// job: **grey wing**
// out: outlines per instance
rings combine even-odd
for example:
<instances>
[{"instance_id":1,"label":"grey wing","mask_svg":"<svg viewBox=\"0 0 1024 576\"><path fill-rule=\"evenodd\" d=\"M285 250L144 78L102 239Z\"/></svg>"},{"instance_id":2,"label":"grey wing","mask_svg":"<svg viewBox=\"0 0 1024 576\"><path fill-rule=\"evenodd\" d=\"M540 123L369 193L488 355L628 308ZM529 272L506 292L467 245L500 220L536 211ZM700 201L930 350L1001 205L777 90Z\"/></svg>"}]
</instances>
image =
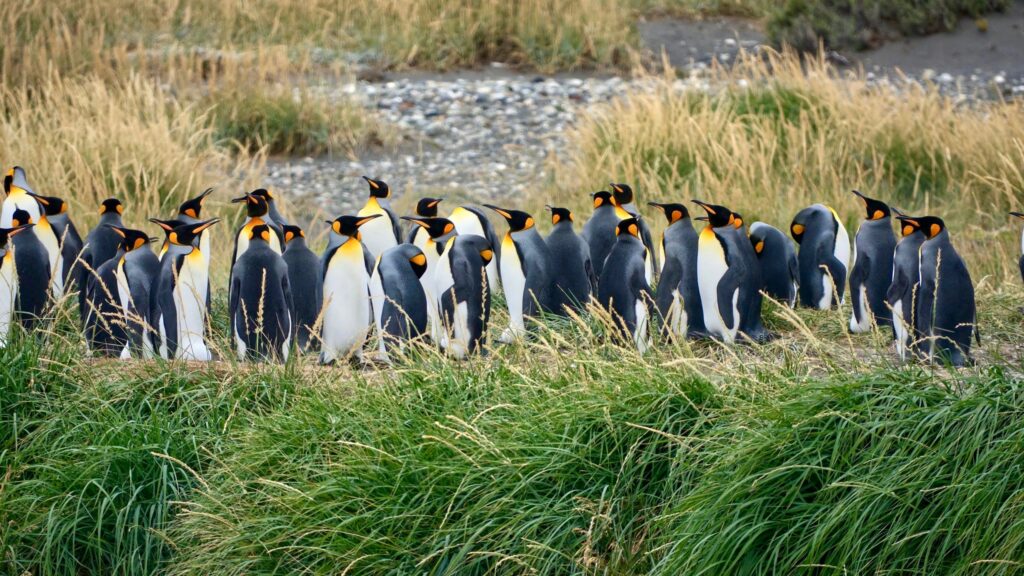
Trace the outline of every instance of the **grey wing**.
<instances>
[{"instance_id":1,"label":"grey wing","mask_svg":"<svg viewBox=\"0 0 1024 576\"><path fill-rule=\"evenodd\" d=\"M736 328L737 319L733 315L733 297L739 286L739 279L740 275L735 267L730 267L718 282L717 289L717 301L719 312L724 323L729 329Z\"/></svg>"},{"instance_id":2,"label":"grey wing","mask_svg":"<svg viewBox=\"0 0 1024 576\"><path fill-rule=\"evenodd\" d=\"M858 295L860 287L867 284L871 262L870 256L865 253L860 253L850 275L849 282L851 293L853 311L858 322L862 321L865 314L870 312L861 309L861 299Z\"/></svg>"},{"instance_id":3,"label":"grey wing","mask_svg":"<svg viewBox=\"0 0 1024 576\"><path fill-rule=\"evenodd\" d=\"M389 208L385 208L385 211L389 219L392 226L392 229L396 242L402 243L402 234L401 230L400 221L396 214Z\"/></svg>"}]
</instances>

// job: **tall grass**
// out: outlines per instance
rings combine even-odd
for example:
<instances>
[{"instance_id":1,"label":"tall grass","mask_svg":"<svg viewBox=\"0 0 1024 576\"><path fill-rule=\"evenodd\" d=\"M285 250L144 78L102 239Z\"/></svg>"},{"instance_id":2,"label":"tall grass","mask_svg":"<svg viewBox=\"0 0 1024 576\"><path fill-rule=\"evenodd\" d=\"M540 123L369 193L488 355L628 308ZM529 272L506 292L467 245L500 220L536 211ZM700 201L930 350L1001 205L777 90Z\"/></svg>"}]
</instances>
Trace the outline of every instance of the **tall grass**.
<instances>
[{"instance_id":1,"label":"tall grass","mask_svg":"<svg viewBox=\"0 0 1024 576\"><path fill-rule=\"evenodd\" d=\"M636 93L591 111L570 135L568 159L554 166L558 189L542 199L581 208L590 204L586 193L618 180L636 183L640 200L685 201L696 197L726 205L744 214L748 223L761 219L785 230L798 208L822 201L836 209L851 230L863 212L850 191L854 187L912 213L930 212L945 218L971 270L1009 281L1017 277L1014 239L1004 212L1018 205L1024 184L1024 111L1019 103L996 103L965 107L928 89L878 87L855 75L839 81L834 70L818 60L802 64L791 55L774 55L765 60L748 58L730 71L718 70L707 94L700 86L666 80L648 93ZM651 218L660 227L662 218Z\"/></svg>"}]
</instances>

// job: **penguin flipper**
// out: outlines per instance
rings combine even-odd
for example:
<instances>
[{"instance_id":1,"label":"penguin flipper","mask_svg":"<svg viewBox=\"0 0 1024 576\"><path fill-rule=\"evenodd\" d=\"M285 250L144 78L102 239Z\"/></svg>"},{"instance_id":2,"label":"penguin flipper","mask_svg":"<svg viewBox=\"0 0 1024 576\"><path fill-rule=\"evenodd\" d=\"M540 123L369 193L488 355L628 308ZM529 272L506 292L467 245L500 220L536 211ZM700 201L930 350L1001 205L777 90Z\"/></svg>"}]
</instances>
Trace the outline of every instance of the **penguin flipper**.
<instances>
[{"instance_id":1,"label":"penguin flipper","mask_svg":"<svg viewBox=\"0 0 1024 576\"><path fill-rule=\"evenodd\" d=\"M823 272L829 275L832 283L835 297L832 302L833 307L837 307L843 298L847 276L847 269L823 243L818 252L819 256L818 261L824 269Z\"/></svg>"},{"instance_id":2,"label":"penguin flipper","mask_svg":"<svg viewBox=\"0 0 1024 576\"><path fill-rule=\"evenodd\" d=\"M869 275L871 260L869 255L865 253L860 253L849 277L849 282L851 293L853 312L857 321L862 323L866 314L870 314L871 310L863 310L861 305L863 300L859 296L860 287L867 284Z\"/></svg>"},{"instance_id":3,"label":"penguin flipper","mask_svg":"<svg viewBox=\"0 0 1024 576\"><path fill-rule=\"evenodd\" d=\"M734 267L730 267L720 279L717 286L717 300L718 310L725 326L731 330L736 329L738 319L734 317L734 296L739 288L740 272Z\"/></svg>"},{"instance_id":4,"label":"penguin flipper","mask_svg":"<svg viewBox=\"0 0 1024 576\"><path fill-rule=\"evenodd\" d=\"M394 211L390 207L385 207L384 210L390 221L394 237L397 243L402 244L402 233L400 224L400 220Z\"/></svg>"},{"instance_id":5,"label":"penguin flipper","mask_svg":"<svg viewBox=\"0 0 1024 576\"><path fill-rule=\"evenodd\" d=\"M795 254L789 257L788 262L788 266L789 274L791 282L799 286L800 279L799 272L799 266L797 256L796 258Z\"/></svg>"},{"instance_id":6,"label":"penguin flipper","mask_svg":"<svg viewBox=\"0 0 1024 576\"><path fill-rule=\"evenodd\" d=\"M655 271L659 270L657 254L654 248L653 238L645 219L637 217L641 234L641 239L643 244L647 249L649 254Z\"/></svg>"}]
</instances>

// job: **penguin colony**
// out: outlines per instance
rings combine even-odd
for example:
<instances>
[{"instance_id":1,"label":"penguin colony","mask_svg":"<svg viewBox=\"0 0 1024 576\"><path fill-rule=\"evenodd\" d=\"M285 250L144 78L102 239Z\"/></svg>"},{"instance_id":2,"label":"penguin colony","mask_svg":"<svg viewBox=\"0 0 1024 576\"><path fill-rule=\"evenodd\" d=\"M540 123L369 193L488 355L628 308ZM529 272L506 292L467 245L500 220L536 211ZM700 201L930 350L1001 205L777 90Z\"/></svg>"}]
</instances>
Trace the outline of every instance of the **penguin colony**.
<instances>
[{"instance_id":1,"label":"penguin colony","mask_svg":"<svg viewBox=\"0 0 1024 576\"><path fill-rule=\"evenodd\" d=\"M648 203L665 217L668 225L656 246L630 186L622 183L592 194L593 212L577 235L574 214L566 208L549 206L552 231L542 238L531 213L485 204L508 224L500 239L483 210L472 206L456 206L447 217L440 216L441 198L421 198L414 215L398 217L390 206L391 188L381 180L365 178L370 190L366 205L356 214L330 219L328 247L318 256L307 246L304 230L283 218L270 191L259 188L232 201L245 206L246 221L235 233L229 288L229 333L239 359L283 361L292 353L318 353L322 364L360 360L369 337L375 332L382 360L416 340L429 341L456 359L484 350L493 294L503 290L510 318L499 339L508 343L529 334L531 320L543 314L576 315L593 303L608 312L620 336L643 352L653 344L652 331L669 338L712 338L724 343L769 341L773 336L761 322L765 296L788 306L829 310L852 298L849 332L862 333L878 327L892 333L897 354L960 365L970 362L971 341L978 338L973 284L941 218L903 214L881 201L853 191L865 214L852 244L834 209L818 203L798 212L789 227L790 239L780 230L760 221L747 226L742 215L724 206L693 200L701 215L692 219L686 203ZM211 189L183 203L172 219L149 219L164 232L159 250L153 251L149 234L123 226L124 205L114 198L101 202L99 224L82 240L61 199L34 193L21 167L6 171L0 223L0 348L15 324L33 328L49 302L77 290L82 329L91 355L210 361L210 230L220 219L203 219L203 205ZM898 221L899 241L891 225Z\"/></svg>"}]
</instances>

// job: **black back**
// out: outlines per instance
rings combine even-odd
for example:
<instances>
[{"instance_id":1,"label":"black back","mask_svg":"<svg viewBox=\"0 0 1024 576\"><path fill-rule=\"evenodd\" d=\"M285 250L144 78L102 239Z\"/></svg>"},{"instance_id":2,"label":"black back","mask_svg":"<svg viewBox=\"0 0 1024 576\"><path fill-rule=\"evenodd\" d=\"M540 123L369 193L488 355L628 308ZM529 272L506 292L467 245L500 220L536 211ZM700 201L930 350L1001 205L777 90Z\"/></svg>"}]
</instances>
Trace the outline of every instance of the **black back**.
<instances>
[{"instance_id":1,"label":"black back","mask_svg":"<svg viewBox=\"0 0 1024 576\"><path fill-rule=\"evenodd\" d=\"M229 310L235 337L245 343L247 358L253 360L281 360L284 356L283 347L293 333L293 323L291 319L293 304L287 266L282 256L273 250L266 241L253 239L248 248L239 258L233 267L229 301Z\"/></svg>"},{"instance_id":2,"label":"black back","mask_svg":"<svg viewBox=\"0 0 1024 576\"><path fill-rule=\"evenodd\" d=\"M572 221L564 220L554 226L546 241L551 257L551 269L553 273L553 292L551 296L553 312L561 314L566 310L580 310L588 302L593 291L596 287L597 279L590 256L589 245L574 231Z\"/></svg>"},{"instance_id":3,"label":"black back","mask_svg":"<svg viewBox=\"0 0 1024 576\"><path fill-rule=\"evenodd\" d=\"M314 327L321 312L323 301L323 276L320 258L309 249L304 238L295 238L287 243L283 256L284 261L287 265L288 274L293 300L293 321L296 327L296 339L300 351L314 350L318 345L318 339Z\"/></svg>"}]
</instances>

